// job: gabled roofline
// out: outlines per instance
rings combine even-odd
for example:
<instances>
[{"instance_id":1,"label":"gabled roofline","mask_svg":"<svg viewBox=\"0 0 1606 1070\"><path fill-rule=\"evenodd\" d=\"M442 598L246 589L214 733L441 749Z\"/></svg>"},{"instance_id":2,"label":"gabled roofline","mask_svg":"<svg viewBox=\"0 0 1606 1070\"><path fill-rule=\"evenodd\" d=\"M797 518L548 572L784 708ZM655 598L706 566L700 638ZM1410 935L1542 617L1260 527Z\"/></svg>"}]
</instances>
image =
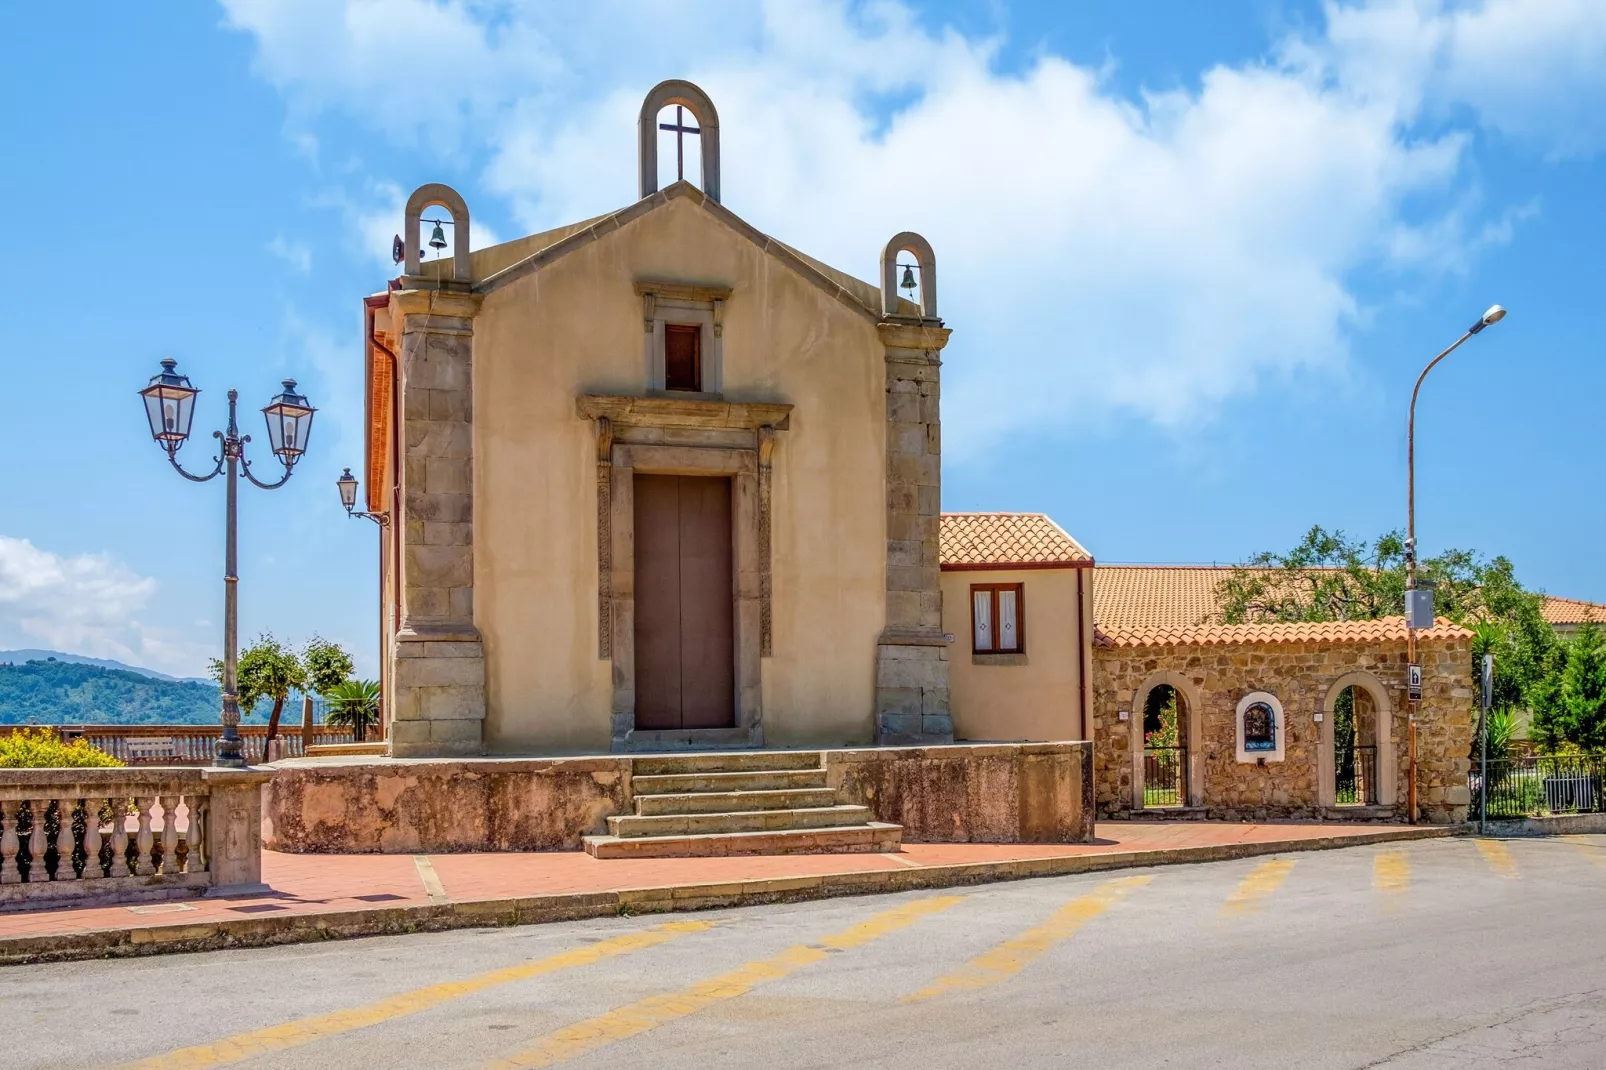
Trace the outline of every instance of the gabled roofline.
<instances>
[{"instance_id":1,"label":"gabled roofline","mask_svg":"<svg viewBox=\"0 0 1606 1070\"><path fill-rule=\"evenodd\" d=\"M572 252L598 240L676 199L689 198L716 219L786 265L799 275L869 321L878 322L883 318L878 310L870 308L847 289L810 264L789 247L755 228L687 181L681 180L630 205L485 278L472 287L474 293L489 294L550 265Z\"/></svg>"}]
</instances>

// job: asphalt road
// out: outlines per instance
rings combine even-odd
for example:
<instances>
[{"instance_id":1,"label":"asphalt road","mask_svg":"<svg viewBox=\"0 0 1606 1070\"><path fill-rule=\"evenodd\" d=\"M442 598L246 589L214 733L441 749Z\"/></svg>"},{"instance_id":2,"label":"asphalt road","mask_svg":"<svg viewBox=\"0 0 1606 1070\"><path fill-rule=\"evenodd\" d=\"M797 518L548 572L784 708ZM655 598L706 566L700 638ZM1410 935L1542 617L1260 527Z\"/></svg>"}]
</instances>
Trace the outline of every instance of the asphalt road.
<instances>
[{"instance_id":1,"label":"asphalt road","mask_svg":"<svg viewBox=\"0 0 1606 1070\"><path fill-rule=\"evenodd\" d=\"M446 1068L500 1066L714 1068L895 1067L1364 1067L1606 1067L1606 836L1551 840L1444 840L794 905L143 959L0 969L4 1030L0 1067L183 1066Z\"/></svg>"}]
</instances>

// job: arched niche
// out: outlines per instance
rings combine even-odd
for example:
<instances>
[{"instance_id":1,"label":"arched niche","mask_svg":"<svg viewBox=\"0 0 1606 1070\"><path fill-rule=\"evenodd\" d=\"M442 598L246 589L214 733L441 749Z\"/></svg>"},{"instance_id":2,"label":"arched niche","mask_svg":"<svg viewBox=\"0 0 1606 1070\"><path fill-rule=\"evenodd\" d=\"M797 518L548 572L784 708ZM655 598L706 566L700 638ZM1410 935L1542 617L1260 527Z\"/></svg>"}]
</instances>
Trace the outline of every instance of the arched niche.
<instances>
[{"instance_id":1,"label":"arched niche","mask_svg":"<svg viewBox=\"0 0 1606 1070\"><path fill-rule=\"evenodd\" d=\"M453 281L467 283L471 281L471 268L469 252L470 220L466 202L454 189L442 183L428 183L415 190L406 203L404 229L405 250L404 271L407 276L418 276L421 272L421 218L426 209L437 206L445 208L453 218Z\"/></svg>"},{"instance_id":2,"label":"arched niche","mask_svg":"<svg viewBox=\"0 0 1606 1070\"><path fill-rule=\"evenodd\" d=\"M716 202L720 202L720 152L718 115L711 100L702 89L689 81L670 79L660 83L649 92L643 102L638 121L638 150L640 197L645 198L658 190L658 117L664 106L683 105L696 119L700 134L701 187L705 195Z\"/></svg>"},{"instance_id":3,"label":"arched niche","mask_svg":"<svg viewBox=\"0 0 1606 1070\"><path fill-rule=\"evenodd\" d=\"M881 258L881 282L883 314L889 318L899 315L897 289L897 257L900 252L909 252L916 258L920 271L920 292L922 304L922 319L938 319L937 310L936 271L934 253L930 244L924 237L914 232L901 232L888 241Z\"/></svg>"},{"instance_id":4,"label":"arched niche","mask_svg":"<svg viewBox=\"0 0 1606 1070\"><path fill-rule=\"evenodd\" d=\"M1335 744L1334 705L1345 688L1354 687L1366 692L1374 707L1377 754L1377 802L1379 806L1394 806L1396 801L1396 757L1393 742L1393 710L1388 695L1388 690L1378 678L1369 672L1355 671L1340 677L1326 691L1321 704L1322 720L1318 737L1318 804L1325 807L1336 806Z\"/></svg>"},{"instance_id":5,"label":"arched niche","mask_svg":"<svg viewBox=\"0 0 1606 1070\"><path fill-rule=\"evenodd\" d=\"M1288 728L1282 702L1271 692L1261 690L1248 693L1237 704L1235 715L1236 760L1240 763L1263 764L1269 762L1280 762L1285 759ZM1253 710L1257 716L1268 719L1269 741L1263 748L1260 740L1249 735L1247 721Z\"/></svg>"},{"instance_id":6,"label":"arched niche","mask_svg":"<svg viewBox=\"0 0 1606 1070\"><path fill-rule=\"evenodd\" d=\"M1149 694L1156 687L1168 685L1175 689L1184 707L1184 722L1181 737L1187 749L1188 807L1204 806L1204 762L1202 728L1202 708L1198 687L1191 679L1176 671L1162 670L1147 677L1133 692L1128 714L1129 750L1132 756L1133 774L1133 809L1142 808L1145 795L1143 714Z\"/></svg>"}]
</instances>

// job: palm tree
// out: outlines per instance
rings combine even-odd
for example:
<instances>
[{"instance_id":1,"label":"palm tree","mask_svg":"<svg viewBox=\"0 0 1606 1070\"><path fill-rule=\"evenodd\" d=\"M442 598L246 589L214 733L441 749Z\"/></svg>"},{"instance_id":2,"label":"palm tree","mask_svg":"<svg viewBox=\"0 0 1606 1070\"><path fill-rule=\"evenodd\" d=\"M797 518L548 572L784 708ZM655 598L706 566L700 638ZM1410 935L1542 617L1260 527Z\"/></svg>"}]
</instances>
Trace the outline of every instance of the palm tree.
<instances>
[{"instance_id":1,"label":"palm tree","mask_svg":"<svg viewBox=\"0 0 1606 1070\"><path fill-rule=\"evenodd\" d=\"M352 726L354 742L364 741L368 727L377 725L380 709L380 689L377 681L352 679L339 684L327 692L328 707L325 719L327 724Z\"/></svg>"}]
</instances>

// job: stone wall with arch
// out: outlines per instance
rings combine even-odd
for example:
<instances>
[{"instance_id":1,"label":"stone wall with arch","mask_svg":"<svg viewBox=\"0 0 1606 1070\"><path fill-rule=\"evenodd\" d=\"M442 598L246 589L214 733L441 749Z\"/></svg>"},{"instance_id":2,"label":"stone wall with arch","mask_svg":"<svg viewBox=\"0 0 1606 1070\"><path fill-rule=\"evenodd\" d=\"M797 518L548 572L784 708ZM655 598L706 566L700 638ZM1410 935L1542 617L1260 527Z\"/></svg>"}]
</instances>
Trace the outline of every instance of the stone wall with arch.
<instances>
[{"instance_id":1,"label":"stone wall with arch","mask_svg":"<svg viewBox=\"0 0 1606 1070\"><path fill-rule=\"evenodd\" d=\"M1157 683L1169 683L1182 693L1197 724L1197 744L1190 742L1190 779L1198 777L1199 808L1181 812L1221 820L1405 820L1408 772L1405 685L1407 658L1405 641L1380 640L1364 642L1288 642L1095 646L1093 662L1093 722L1096 804L1101 818L1133 816L1135 798L1141 800L1142 697ZM1464 822L1469 799L1466 784L1474 722L1470 636L1420 641L1417 654L1424 667L1424 698L1418 709L1418 779L1420 820L1434 823ZM1364 687L1379 711L1379 772L1394 789L1391 803L1384 788L1378 807L1334 807L1331 794L1332 702L1348 686ZM1243 697L1258 690L1275 694L1283 710L1283 758L1262 764L1237 760L1236 716ZM1165 811L1141 810L1143 817L1164 817Z\"/></svg>"}]
</instances>

